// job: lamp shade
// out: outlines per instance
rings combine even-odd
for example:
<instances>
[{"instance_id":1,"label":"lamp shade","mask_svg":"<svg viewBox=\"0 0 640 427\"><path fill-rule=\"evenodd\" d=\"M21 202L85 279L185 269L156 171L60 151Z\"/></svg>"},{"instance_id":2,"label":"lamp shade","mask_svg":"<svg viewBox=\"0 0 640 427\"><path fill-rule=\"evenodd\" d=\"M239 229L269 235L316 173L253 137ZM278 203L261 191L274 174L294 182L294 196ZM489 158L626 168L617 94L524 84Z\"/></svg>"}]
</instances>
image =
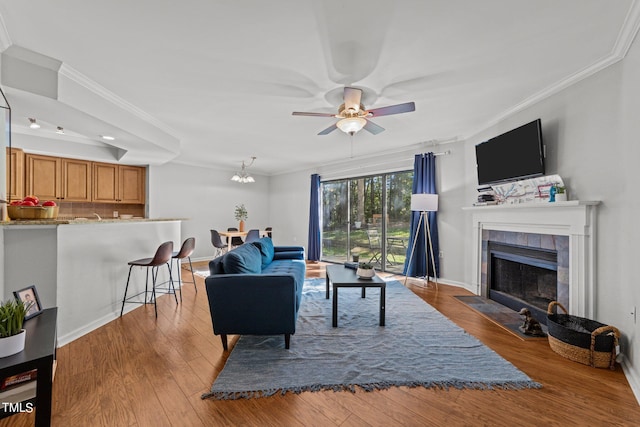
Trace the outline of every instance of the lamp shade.
<instances>
[{"instance_id":1,"label":"lamp shade","mask_svg":"<svg viewBox=\"0 0 640 427\"><path fill-rule=\"evenodd\" d=\"M366 125L367 121L361 117L351 117L342 119L336 123L336 126L342 131L346 133L356 133L362 129Z\"/></svg>"},{"instance_id":2,"label":"lamp shade","mask_svg":"<svg viewBox=\"0 0 640 427\"><path fill-rule=\"evenodd\" d=\"M411 211L425 211L429 212L438 210L438 194L430 194L422 193L420 194L412 194L411 199Z\"/></svg>"}]
</instances>

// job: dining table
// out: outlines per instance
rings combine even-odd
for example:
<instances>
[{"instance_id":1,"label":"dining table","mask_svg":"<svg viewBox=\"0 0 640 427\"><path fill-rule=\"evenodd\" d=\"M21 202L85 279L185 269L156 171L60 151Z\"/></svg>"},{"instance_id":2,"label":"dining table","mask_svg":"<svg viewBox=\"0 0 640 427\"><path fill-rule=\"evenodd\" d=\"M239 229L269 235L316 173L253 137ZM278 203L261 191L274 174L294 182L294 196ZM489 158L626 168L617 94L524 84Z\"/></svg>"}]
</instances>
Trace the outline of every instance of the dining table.
<instances>
[{"instance_id":1,"label":"dining table","mask_svg":"<svg viewBox=\"0 0 640 427\"><path fill-rule=\"evenodd\" d=\"M228 251L230 251L232 247L232 243L233 237L240 237L244 241L249 231L218 231L219 235L227 238ZM267 230L259 230L261 238L269 235Z\"/></svg>"}]
</instances>

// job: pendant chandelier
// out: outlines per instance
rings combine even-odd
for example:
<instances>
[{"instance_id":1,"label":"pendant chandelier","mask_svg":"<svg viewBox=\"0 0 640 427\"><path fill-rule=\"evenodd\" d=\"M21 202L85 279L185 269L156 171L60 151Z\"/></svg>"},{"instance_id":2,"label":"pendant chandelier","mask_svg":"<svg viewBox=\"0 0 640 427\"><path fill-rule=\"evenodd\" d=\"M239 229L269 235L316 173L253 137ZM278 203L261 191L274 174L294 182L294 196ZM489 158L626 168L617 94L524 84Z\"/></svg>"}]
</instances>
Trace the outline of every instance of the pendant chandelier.
<instances>
[{"instance_id":1,"label":"pendant chandelier","mask_svg":"<svg viewBox=\"0 0 640 427\"><path fill-rule=\"evenodd\" d=\"M247 166L243 160L242 162L241 172L236 172L231 178L231 180L236 182L243 183L252 183L256 180L245 170L253 164L257 157L251 157L251 161Z\"/></svg>"}]
</instances>

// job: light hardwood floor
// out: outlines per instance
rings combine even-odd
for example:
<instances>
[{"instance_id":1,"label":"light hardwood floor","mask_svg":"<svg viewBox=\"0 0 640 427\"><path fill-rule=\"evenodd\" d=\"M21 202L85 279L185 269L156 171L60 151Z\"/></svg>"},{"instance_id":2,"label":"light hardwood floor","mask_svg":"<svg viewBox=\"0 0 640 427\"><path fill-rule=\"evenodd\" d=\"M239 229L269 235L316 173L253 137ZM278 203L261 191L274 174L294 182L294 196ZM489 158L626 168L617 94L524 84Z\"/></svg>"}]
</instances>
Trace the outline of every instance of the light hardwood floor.
<instances>
[{"instance_id":1,"label":"light hardwood floor","mask_svg":"<svg viewBox=\"0 0 640 427\"><path fill-rule=\"evenodd\" d=\"M521 341L456 300L452 296L470 294L458 288L440 284L439 289L408 285L415 293L542 385L542 390L446 390L403 387L371 392L309 392L249 400L225 401L201 400L199 395L208 390L227 359L218 337L213 335L203 279L196 276L198 294L192 284L185 284L183 302L177 307L172 297L164 296L158 299L158 319L154 319L153 306L141 307L81 338L59 349L57 371L54 383L52 425L57 426L324 426L512 426L516 425L577 426L640 426L640 408L619 365L615 371L588 367L564 359L551 351L546 340ZM33 426L34 415L20 414L0 421L0 426ZM323 264L309 264L307 277L324 277ZM183 271L185 281L191 277Z\"/></svg>"}]
</instances>

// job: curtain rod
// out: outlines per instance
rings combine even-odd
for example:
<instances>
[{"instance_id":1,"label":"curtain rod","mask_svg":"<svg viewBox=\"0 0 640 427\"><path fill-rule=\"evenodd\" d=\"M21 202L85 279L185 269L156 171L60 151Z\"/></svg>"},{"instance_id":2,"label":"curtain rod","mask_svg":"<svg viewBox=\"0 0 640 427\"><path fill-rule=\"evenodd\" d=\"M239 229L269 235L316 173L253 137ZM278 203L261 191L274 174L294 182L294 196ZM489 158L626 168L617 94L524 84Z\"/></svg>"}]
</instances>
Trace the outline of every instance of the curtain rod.
<instances>
[{"instance_id":1,"label":"curtain rod","mask_svg":"<svg viewBox=\"0 0 640 427\"><path fill-rule=\"evenodd\" d=\"M445 150L447 151L437 153L433 153L434 156L438 156L447 155L451 154L451 150Z\"/></svg>"}]
</instances>

